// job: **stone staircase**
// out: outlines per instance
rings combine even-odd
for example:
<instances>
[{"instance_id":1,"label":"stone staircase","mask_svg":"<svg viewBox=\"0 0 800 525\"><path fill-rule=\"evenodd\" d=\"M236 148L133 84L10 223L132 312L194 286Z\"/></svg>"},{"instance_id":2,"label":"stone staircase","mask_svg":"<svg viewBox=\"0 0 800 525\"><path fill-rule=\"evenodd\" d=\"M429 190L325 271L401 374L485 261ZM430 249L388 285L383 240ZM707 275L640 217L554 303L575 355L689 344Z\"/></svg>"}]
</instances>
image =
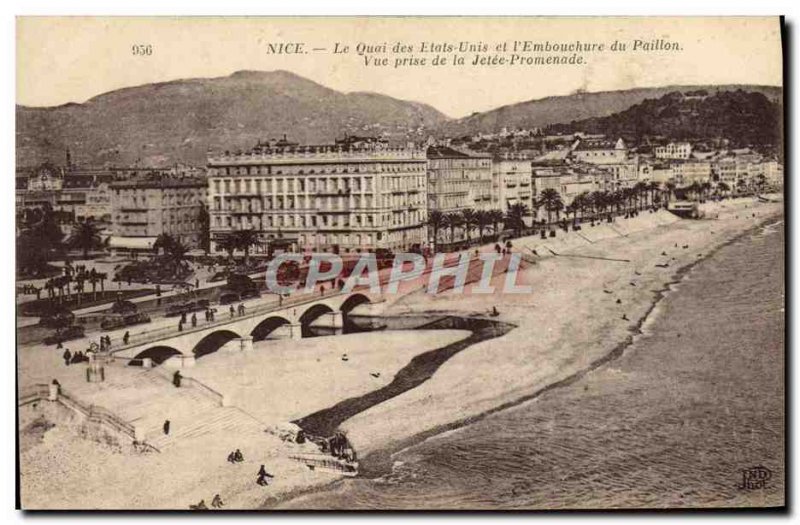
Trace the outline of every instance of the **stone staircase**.
<instances>
[{"instance_id":1,"label":"stone staircase","mask_svg":"<svg viewBox=\"0 0 800 525\"><path fill-rule=\"evenodd\" d=\"M160 450L171 447L178 443L214 435L216 439L224 439L228 435L234 437L243 433L262 433L264 425L242 410L234 407L222 407L219 402L200 389L187 386L177 388L172 384L168 374L156 369L140 369L132 367L119 367L107 371L104 383L86 383L69 387L70 394L85 404L92 404L103 407L144 432L144 441ZM170 420L170 435L163 435L163 425L166 420Z\"/></svg>"},{"instance_id":2,"label":"stone staircase","mask_svg":"<svg viewBox=\"0 0 800 525\"><path fill-rule=\"evenodd\" d=\"M231 441L231 449L235 448L235 443L241 440L243 435L263 434L263 425L257 420L240 409L233 407L216 407L191 416L182 416L171 421L170 435L164 435L161 427L152 433L146 435L146 442L163 452L177 444L186 444L192 441L212 437L218 441Z\"/></svg>"}]
</instances>

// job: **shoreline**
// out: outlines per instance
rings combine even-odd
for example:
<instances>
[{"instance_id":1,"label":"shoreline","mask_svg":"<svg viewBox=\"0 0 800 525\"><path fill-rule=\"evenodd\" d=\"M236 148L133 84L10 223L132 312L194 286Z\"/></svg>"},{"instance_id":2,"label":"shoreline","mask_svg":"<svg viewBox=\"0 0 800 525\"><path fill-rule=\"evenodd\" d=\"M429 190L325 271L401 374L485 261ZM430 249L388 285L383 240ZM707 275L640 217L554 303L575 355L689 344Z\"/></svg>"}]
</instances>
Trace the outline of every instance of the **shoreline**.
<instances>
[{"instance_id":1,"label":"shoreline","mask_svg":"<svg viewBox=\"0 0 800 525\"><path fill-rule=\"evenodd\" d=\"M549 243L561 256L530 257L517 282L534 283L534 293L511 295L429 295L418 289L401 295L381 309L381 315L477 318L517 327L501 336L476 342L445 358L424 382L348 414L340 426L363 460L359 478L370 479L391 471L394 454L451 430L459 429L571 383L618 357L634 342L667 292L698 264L747 233L782 215L775 205L758 206L753 219L741 211L749 202L730 203L725 212L729 220L679 221L666 212L647 214L614 224L614 236L606 225L584 231L580 236L569 234L542 241L528 237L515 240L515 251L531 250L531 243ZM155 477L175 485L166 493L154 493L143 485L118 498L154 508L175 508L175 502L215 490L225 493L232 509L279 508L303 496L330 489L343 481L340 475L311 471L289 459L298 445L281 443L276 435L240 436L233 433L210 436L153 458L111 454L102 464L143 472L154 467L166 470ZM342 379L329 376L333 366L341 366L336 351L362 352L373 364L358 358L354 363L367 366L361 373L382 369L385 382L391 381L390 366L407 367L415 355L413 330L399 343L404 353L381 356L367 348L349 348L345 339L326 339L325 348L310 350L311 365L300 370L276 366L257 367L264 378L279 373L283 382L301 378L319 386L319 395L328 397L329 405L317 404L317 412L328 410L345 400ZM101 468L89 474L80 472L82 457L102 458L109 453L88 442L81 443L59 468L59 476L43 476L39 460L53 459L61 431L47 433L42 451L28 453L30 479L23 479L23 486L71 484L84 478L86 486L111 482ZM254 450L244 449L249 461L269 463L277 479L267 492L237 477L224 462L225 446L240 446L242 438ZM220 458L220 465L191 465L195 446L202 446L206 454ZM664 249L674 256L667 270L651 257ZM625 263L603 261L599 255L627 258ZM374 384L371 390L349 393L364 397L376 392ZM497 318L488 315L494 303L501 310ZM327 350L321 365L312 353ZM505 273L493 277L494 286L505 280ZM303 409L301 419L316 413ZM686 241L693 249L677 249ZM104 500L99 507L116 504ZM183 473L170 474L175 469L184 469Z\"/></svg>"},{"instance_id":2,"label":"shoreline","mask_svg":"<svg viewBox=\"0 0 800 525\"><path fill-rule=\"evenodd\" d=\"M663 286L655 289L643 315L639 317L632 326L627 327L627 335L619 341L606 353L593 360L586 366L565 377L540 387L531 392L507 401L481 412L417 432L400 440L377 447L362 458L358 479L374 479L392 472L393 459L395 455L437 436L471 425L492 415L532 401L553 390L571 385L583 378L588 374L623 356L626 350L635 343L638 337L644 334L643 327L652 322L659 315L657 307L665 298L677 292L676 285L682 284L696 266L712 258L722 249L759 229L782 220L786 210L782 209L758 218L754 223L721 242L710 247L704 246L704 252L693 260L687 260L673 271ZM266 499L260 509L274 509L299 498L333 489L347 480L343 478L328 481L323 485L299 488L288 493ZM704 222L717 219L705 219Z\"/></svg>"}]
</instances>

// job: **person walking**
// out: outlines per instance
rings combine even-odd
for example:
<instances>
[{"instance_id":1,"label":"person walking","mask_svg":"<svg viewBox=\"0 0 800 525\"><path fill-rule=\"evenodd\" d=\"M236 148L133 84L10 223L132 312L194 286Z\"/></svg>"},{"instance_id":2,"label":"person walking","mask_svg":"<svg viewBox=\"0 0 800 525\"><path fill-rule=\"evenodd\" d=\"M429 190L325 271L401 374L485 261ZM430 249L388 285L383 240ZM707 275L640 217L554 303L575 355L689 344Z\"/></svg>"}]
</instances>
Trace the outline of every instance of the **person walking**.
<instances>
[{"instance_id":1,"label":"person walking","mask_svg":"<svg viewBox=\"0 0 800 525\"><path fill-rule=\"evenodd\" d=\"M233 305L230 305L229 311L230 313L230 317L232 320L235 316L235 309Z\"/></svg>"},{"instance_id":2,"label":"person walking","mask_svg":"<svg viewBox=\"0 0 800 525\"><path fill-rule=\"evenodd\" d=\"M170 429L170 420L165 420L164 424L163 425L163 431L164 435L169 435Z\"/></svg>"},{"instance_id":3,"label":"person walking","mask_svg":"<svg viewBox=\"0 0 800 525\"><path fill-rule=\"evenodd\" d=\"M62 357L63 357L66 366L69 366L72 356L72 355L69 349L67 348L64 353Z\"/></svg>"},{"instance_id":4,"label":"person walking","mask_svg":"<svg viewBox=\"0 0 800 525\"><path fill-rule=\"evenodd\" d=\"M123 336L123 342L126 346L128 344L130 337L129 331L126 331L124 335Z\"/></svg>"},{"instance_id":5,"label":"person walking","mask_svg":"<svg viewBox=\"0 0 800 525\"><path fill-rule=\"evenodd\" d=\"M173 385L177 388L181 387L181 382L182 376L179 371L176 371L173 375Z\"/></svg>"},{"instance_id":6,"label":"person walking","mask_svg":"<svg viewBox=\"0 0 800 525\"><path fill-rule=\"evenodd\" d=\"M196 313L193 313L191 319L192 328L197 326L197 318Z\"/></svg>"}]
</instances>

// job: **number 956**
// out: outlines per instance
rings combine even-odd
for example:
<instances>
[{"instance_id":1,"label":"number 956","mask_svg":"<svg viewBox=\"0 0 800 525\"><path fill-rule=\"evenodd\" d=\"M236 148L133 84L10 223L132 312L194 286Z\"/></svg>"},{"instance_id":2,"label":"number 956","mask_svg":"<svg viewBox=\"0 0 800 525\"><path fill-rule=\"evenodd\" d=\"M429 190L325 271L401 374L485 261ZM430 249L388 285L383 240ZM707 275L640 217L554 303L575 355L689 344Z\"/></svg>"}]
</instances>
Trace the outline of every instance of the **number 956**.
<instances>
[{"instance_id":1,"label":"number 956","mask_svg":"<svg viewBox=\"0 0 800 525\"><path fill-rule=\"evenodd\" d=\"M131 46L131 52L133 56L151 56L153 53L153 46L149 44L136 44Z\"/></svg>"}]
</instances>

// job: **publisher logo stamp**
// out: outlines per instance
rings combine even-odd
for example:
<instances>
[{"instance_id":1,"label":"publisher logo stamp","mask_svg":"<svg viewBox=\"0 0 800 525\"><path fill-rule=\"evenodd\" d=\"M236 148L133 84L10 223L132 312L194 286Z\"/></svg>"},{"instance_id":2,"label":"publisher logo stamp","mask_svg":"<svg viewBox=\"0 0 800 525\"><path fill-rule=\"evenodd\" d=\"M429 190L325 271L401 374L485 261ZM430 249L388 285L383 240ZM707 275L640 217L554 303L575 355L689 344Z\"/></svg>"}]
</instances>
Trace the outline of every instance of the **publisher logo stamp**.
<instances>
[{"instance_id":1,"label":"publisher logo stamp","mask_svg":"<svg viewBox=\"0 0 800 525\"><path fill-rule=\"evenodd\" d=\"M773 474L771 470L763 466L756 466L741 470L741 480L737 487L740 490L758 490L766 488L767 485Z\"/></svg>"}]
</instances>

